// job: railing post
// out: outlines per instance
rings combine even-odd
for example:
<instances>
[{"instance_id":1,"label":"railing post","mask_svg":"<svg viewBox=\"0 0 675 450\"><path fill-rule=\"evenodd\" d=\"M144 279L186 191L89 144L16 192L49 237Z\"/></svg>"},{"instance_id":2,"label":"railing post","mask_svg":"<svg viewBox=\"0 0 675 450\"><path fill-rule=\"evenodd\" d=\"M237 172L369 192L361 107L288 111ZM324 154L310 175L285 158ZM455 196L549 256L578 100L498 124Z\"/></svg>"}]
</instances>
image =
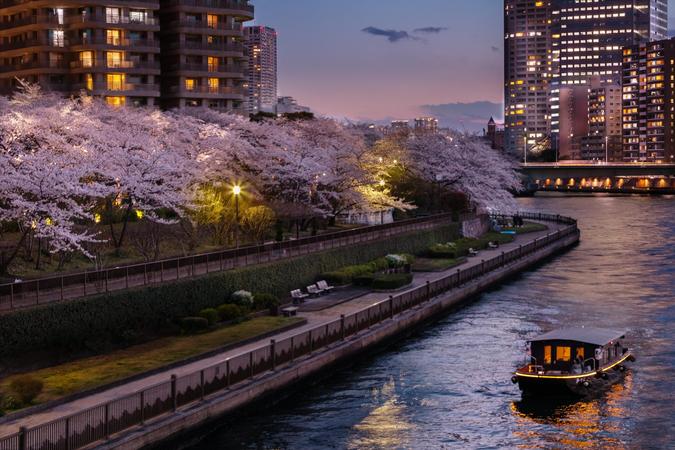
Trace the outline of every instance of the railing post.
<instances>
[{"instance_id":1,"label":"railing post","mask_svg":"<svg viewBox=\"0 0 675 450\"><path fill-rule=\"evenodd\" d=\"M291 339L291 348L290 352L291 354L290 361L293 362L294 360L294 336L292 336Z\"/></svg>"},{"instance_id":2,"label":"railing post","mask_svg":"<svg viewBox=\"0 0 675 450\"><path fill-rule=\"evenodd\" d=\"M481 259L481 273L484 274L485 274L485 260L483 259Z\"/></svg>"},{"instance_id":3,"label":"railing post","mask_svg":"<svg viewBox=\"0 0 675 450\"><path fill-rule=\"evenodd\" d=\"M172 407L172 411L176 413L177 407L177 377L174 373L171 376L171 389Z\"/></svg>"},{"instance_id":4,"label":"railing post","mask_svg":"<svg viewBox=\"0 0 675 450\"><path fill-rule=\"evenodd\" d=\"M390 312L390 317L392 320L394 316L393 303L393 295L390 295L388 300L389 304Z\"/></svg>"},{"instance_id":5,"label":"railing post","mask_svg":"<svg viewBox=\"0 0 675 450\"><path fill-rule=\"evenodd\" d=\"M226 359L226 388L228 388L229 390L230 384L230 358Z\"/></svg>"},{"instance_id":6,"label":"railing post","mask_svg":"<svg viewBox=\"0 0 675 450\"><path fill-rule=\"evenodd\" d=\"M503 266L505 263L505 254L503 250L501 253L501 265Z\"/></svg>"},{"instance_id":7,"label":"railing post","mask_svg":"<svg viewBox=\"0 0 675 450\"><path fill-rule=\"evenodd\" d=\"M164 271L163 268L164 264L163 261L160 261L160 281L162 282L164 281L164 277L163 275Z\"/></svg>"},{"instance_id":8,"label":"railing post","mask_svg":"<svg viewBox=\"0 0 675 450\"><path fill-rule=\"evenodd\" d=\"M70 427L71 429L70 422L70 417L67 417L65 421L65 448L66 450L70 450L71 448L70 435Z\"/></svg>"},{"instance_id":9,"label":"railing post","mask_svg":"<svg viewBox=\"0 0 675 450\"><path fill-rule=\"evenodd\" d=\"M372 327L371 326L371 312L370 314L371 308L368 308L367 311L367 318L368 328Z\"/></svg>"},{"instance_id":10,"label":"railing post","mask_svg":"<svg viewBox=\"0 0 675 450\"><path fill-rule=\"evenodd\" d=\"M11 285L10 283L10 309L13 309L14 299L14 281Z\"/></svg>"},{"instance_id":11,"label":"railing post","mask_svg":"<svg viewBox=\"0 0 675 450\"><path fill-rule=\"evenodd\" d=\"M40 280L38 279L36 283L36 304L39 304L40 284Z\"/></svg>"},{"instance_id":12,"label":"railing post","mask_svg":"<svg viewBox=\"0 0 675 450\"><path fill-rule=\"evenodd\" d=\"M18 438L19 442L19 450L28 450L27 435L27 427L23 426L19 428L19 434Z\"/></svg>"},{"instance_id":13,"label":"railing post","mask_svg":"<svg viewBox=\"0 0 675 450\"><path fill-rule=\"evenodd\" d=\"M431 300L430 282L428 279L426 282L426 296L427 300Z\"/></svg>"},{"instance_id":14,"label":"railing post","mask_svg":"<svg viewBox=\"0 0 675 450\"><path fill-rule=\"evenodd\" d=\"M62 275L60 278L60 300L63 301L64 301L64 279Z\"/></svg>"},{"instance_id":15,"label":"railing post","mask_svg":"<svg viewBox=\"0 0 675 450\"><path fill-rule=\"evenodd\" d=\"M87 272L85 269L84 276L83 294L85 297L87 294Z\"/></svg>"},{"instance_id":16,"label":"railing post","mask_svg":"<svg viewBox=\"0 0 675 450\"><path fill-rule=\"evenodd\" d=\"M108 291L108 285L109 271L110 270L106 269L105 274L105 288L106 294Z\"/></svg>"},{"instance_id":17,"label":"railing post","mask_svg":"<svg viewBox=\"0 0 675 450\"><path fill-rule=\"evenodd\" d=\"M458 286L460 285L461 271L460 269L457 269L456 274L457 272L457 281L456 285Z\"/></svg>"},{"instance_id":18,"label":"railing post","mask_svg":"<svg viewBox=\"0 0 675 450\"><path fill-rule=\"evenodd\" d=\"M253 378L254 374L254 370L253 363L254 363L253 358L253 351L250 351L249 354L249 361L250 377L248 378Z\"/></svg>"},{"instance_id":19,"label":"railing post","mask_svg":"<svg viewBox=\"0 0 675 450\"><path fill-rule=\"evenodd\" d=\"M110 404L106 403L105 407L104 418L104 433L105 439L109 439L110 435Z\"/></svg>"},{"instance_id":20,"label":"railing post","mask_svg":"<svg viewBox=\"0 0 675 450\"><path fill-rule=\"evenodd\" d=\"M276 341L273 339L271 339L270 344L271 359L272 365L272 371L276 371Z\"/></svg>"},{"instance_id":21,"label":"railing post","mask_svg":"<svg viewBox=\"0 0 675 450\"><path fill-rule=\"evenodd\" d=\"M127 290L129 287L129 269L127 265L125 273L125 283Z\"/></svg>"},{"instance_id":22,"label":"railing post","mask_svg":"<svg viewBox=\"0 0 675 450\"><path fill-rule=\"evenodd\" d=\"M147 264L143 264L144 272L144 285L147 285L148 283L147 268Z\"/></svg>"},{"instance_id":23,"label":"railing post","mask_svg":"<svg viewBox=\"0 0 675 450\"><path fill-rule=\"evenodd\" d=\"M202 400L203 402L205 395L205 380L204 369L200 370L200 400Z\"/></svg>"},{"instance_id":24,"label":"railing post","mask_svg":"<svg viewBox=\"0 0 675 450\"><path fill-rule=\"evenodd\" d=\"M142 426L145 422L145 391L143 390L141 391L140 392L140 413L141 417L140 419L140 423Z\"/></svg>"},{"instance_id":25,"label":"railing post","mask_svg":"<svg viewBox=\"0 0 675 450\"><path fill-rule=\"evenodd\" d=\"M344 341L345 339L345 315L343 314L342 313L340 317L341 325L341 340Z\"/></svg>"}]
</instances>

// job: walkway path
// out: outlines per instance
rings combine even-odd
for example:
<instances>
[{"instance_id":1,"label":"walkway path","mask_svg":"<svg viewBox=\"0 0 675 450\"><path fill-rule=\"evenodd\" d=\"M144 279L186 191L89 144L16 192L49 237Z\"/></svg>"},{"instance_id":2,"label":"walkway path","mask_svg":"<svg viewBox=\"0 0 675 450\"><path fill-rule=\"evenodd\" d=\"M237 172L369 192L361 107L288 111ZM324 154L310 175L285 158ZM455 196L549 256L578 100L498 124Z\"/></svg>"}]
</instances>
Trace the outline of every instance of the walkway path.
<instances>
[{"instance_id":1,"label":"walkway path","mask_svg":"<svg viewBox=\"0 0 675 450\"><path fill-rule=\"evenodd\" d=\"M0 436L8 435L17 431L20 426L30 427L64 417L91 407L111 401L167 380L174 374L178 376L193 373L239 354L248 352L261 346L269 344L269 337L219 354L199 361L150 376L76 400L55 407L28 417L0 424ZM388 294L380 293L370 293L352 300L320 311L304 312L299 315L307 319L307 324L279 334L272 337L277 341L314 328L319 325L339 319L341 314L351 314L386 298ZM481 251L477 257L470 258L468 261L445 272L421 273L416 273L412 288L420 286L429 281L440 279L455 271L459 268L463 269L481 264L481 259L488 259L515 248L523 244L563 228L565 226L548 222L549 230L517 236L514 242L507 244L502 244L499 249Z\"/></svg>"}]
</instances>

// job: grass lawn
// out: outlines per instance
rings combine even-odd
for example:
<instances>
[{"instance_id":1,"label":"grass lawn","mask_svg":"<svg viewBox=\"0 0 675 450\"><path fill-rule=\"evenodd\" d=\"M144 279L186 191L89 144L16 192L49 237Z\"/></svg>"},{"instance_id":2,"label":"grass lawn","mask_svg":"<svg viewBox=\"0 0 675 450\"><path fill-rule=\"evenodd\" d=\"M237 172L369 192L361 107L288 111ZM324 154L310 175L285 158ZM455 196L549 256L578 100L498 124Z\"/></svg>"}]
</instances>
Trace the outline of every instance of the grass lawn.
<instances>
[{"instance_id":1,"label":"grass lawn","mask_svg":"<svg viewBox=\"0 0 675 450\"><path fill-rule=\"evenodd\" d=\"M420 272L439 272L444 271L460 264L466 261L466 258L423 258L417 257L412 267L413 271Z\"/></svg>"},{"instance_id":2,"label":"grass lawn","mask_svg":"<svg viewBox=\"0 0 675 450\"><path fill-rule=\"evenodd\" d=\"M228 326L203 334L162 338L154 341L105 354L31 372L29 375L44 382L44 389L34 402L36 404L45 402L84 390L96 387L216 349L225 345L260 335L302 320L297 318L271 317L267 316L250 320L236 325ZM0 383L0 390L11 394L9 383L19 374L4 379Z\"/></svg>"}]
</instances>

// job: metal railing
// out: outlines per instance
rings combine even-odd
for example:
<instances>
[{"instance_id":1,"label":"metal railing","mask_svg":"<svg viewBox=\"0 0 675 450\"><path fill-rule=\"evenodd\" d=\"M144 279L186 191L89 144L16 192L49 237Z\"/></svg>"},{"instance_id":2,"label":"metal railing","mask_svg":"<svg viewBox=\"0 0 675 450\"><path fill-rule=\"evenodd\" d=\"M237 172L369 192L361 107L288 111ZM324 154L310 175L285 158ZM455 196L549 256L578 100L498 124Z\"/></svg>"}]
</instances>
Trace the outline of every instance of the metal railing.
<instances>
[{"instance_id":1,"label":"metal railing","mask_svg":"<svg viewBox=\"0 0 675 450\"><path fill-rule=\"evenodd\" d=\"M206 368L179 377L172 375L170 379L126 396L47 423L28 428L22 427L18 433L0 438L0 450L68 449L73 450L87 446L161 415L176 412L178 408L203 400L207 396L221 392L237 384L294 362L334 343L343 341L376 324L389 320L402 313L441 294L468 283L490 272L503 267L558 241L578 233L576 221L566 217L538 214L522 213L521 218L557 222L568 226L560 230L537 239L469 268L457 271L442 278L397 295L393 295L364 309L278 341L272 340L267 345L233 356Z\"/></svg>"},{"instance_id":2,"label":"metal railing","mask_svg":"<svg viewBox=\"0 0 675 450\"><path fill-rule=\"evenodd\" d=\"M35 307L47 303L102 294L119 290L177 280L263 263L385 238L398 234L432 228L450 222L452 215L447 213L437 215L395 222L390 224L378 225L287 241L200 254L104 269L66 274L58 276L0 284L0 312L5 312Z\"/></svg>"}]
</instances>

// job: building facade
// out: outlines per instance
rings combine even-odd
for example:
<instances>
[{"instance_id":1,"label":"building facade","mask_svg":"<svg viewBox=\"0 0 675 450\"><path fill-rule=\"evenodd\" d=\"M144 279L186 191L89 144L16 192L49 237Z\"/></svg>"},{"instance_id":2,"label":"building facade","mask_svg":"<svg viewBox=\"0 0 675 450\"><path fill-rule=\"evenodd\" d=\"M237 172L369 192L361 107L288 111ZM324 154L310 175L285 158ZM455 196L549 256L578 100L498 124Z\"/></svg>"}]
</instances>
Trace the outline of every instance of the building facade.
<instances>
[{"instance_id":1,"label":"building facade","mask_svg":"<svg viewBox=\"0 0 675 450\"><path fill-rule=\"evenodd\" d=\"M299 105L296 99L292 97L288 96L282 96L277 99L277 103L275 109L278 115L286 114L303 113L307 113L311 112L310 108L305 106Z\"/></svg>"},{"instance_id":2,"label":"building facade","mask_svg":"<svg viewBox=\"0 0 675 450\"><path fill-rule=\"evenodd\" d=\"M599 86L594 80L588 92L588 135L582 138L581 149L581 159L611 162L616 161L622 161L621 137L622 89L620 85L611 85Z\"/></svg>"},{"instance_id":3,"label":"building facade","mask_svg":"<svg viewBox=\"0 0 675 450\"><path fill-rule=\"evenodd\" d=\"M247 109L249 113L254 114L258 112L274 113L277 100L277 34L275 30L269 27L259 26L244 27L245 45L246 54L248 61L247 94Z\"/></svg>"},{"instance_id":4,"label":"building facade","mask_svg":"<svg viewBox=\"0 0 675 450\"><path fill-rule=\"evenodd\" d=\"M622 48L667 37L667 0L555 0L552 13L551 68L551 131L554 141L559 140L561 153L563 152L564 130L573 125L563 123L566 117L561 110L561 91L564 87L585 85L590 87L591 79L597 79L601 85L620 85L622 77ZM621 123L617 116L613 126Z\"/></svg>"},{"instance_id":5,"label":"building facade","mask_svg":"<svg viewBox=\"0 0 675 450\"><path fill-rule=\"evenodd\" d=\"M168 108L192 106L208 106L236 112L246 98L242 86L245 73L242 22L253 18L253 7L245 0L143 0L129 2L119 0L67 3L49 1L1 0L0 5L0 91L7 95L17 88L17 78L40 84L45 90L59 92L65 95L75 95L83 92L102 97L111 105L154 105Z\"/></svg>"},{"instance_id":6,"label":"building facade","mask_svg":"<svg viewBox=\"0 0 675 450\"><path fill-rule=\"evenodd\" d=\"M414 129L416 133L437 133L439 130L439 123L437 119L433 117L419 117L414 119Z\"/></svg>"},{"instance_id":7,"label":"building facade","mask_svg":"<svg viewBox=\"0 0 675 450\"><path fill-rule=\"evenodd\" d=\"M675 162L675 97L674 93L675 75L675 39L657 41L623 49L623 118L622 131L623 161L628 162Z\"/></svg>"},{"instance_id":8,"label":"building facade","mask_svg":"<svg viewBox=\"0 0 675 450\"><path fill-rule=\"evenodd\" d=\"M551 21L553 6L551 0L504 0L504 23L505 33L504 56L505 150L513 154L523 154L526 148L530 149L550 134L549 103L550 59L551 55Z\"/></svg>"}]
</instances>

